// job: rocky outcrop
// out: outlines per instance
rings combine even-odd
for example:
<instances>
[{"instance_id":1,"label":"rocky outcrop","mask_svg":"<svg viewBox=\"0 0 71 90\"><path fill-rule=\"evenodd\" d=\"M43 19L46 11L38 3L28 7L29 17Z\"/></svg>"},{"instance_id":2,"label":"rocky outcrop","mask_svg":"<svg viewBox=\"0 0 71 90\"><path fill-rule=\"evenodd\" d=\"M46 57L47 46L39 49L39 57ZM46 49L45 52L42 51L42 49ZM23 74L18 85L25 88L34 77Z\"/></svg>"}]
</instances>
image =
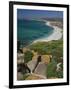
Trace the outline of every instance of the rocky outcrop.
<instances>
[{"instance_id":1,"label":"rocky outcrop","mask_svg":"<svg viewBox=\"0 0 71 90\"><path fill-rule=\"evenodd\" d=\"M41 62L48 64L51 62L52 56L53 55L42 55L41 61L42 60Z\"/></svg>"},{"instance_id":2,"label":"rocky outcrop","mask_svg":"<svg viewBox=\"0 0 71 90\"><path fill-rule=\"evenodd\" d=\"M17 64L24 63L24 54L20 53L18 53L17 56Z\"/></svg>"},{"instance_id":3,"label":"rocky outcrop","mask_svg":"<svg viewBox=\"0 0 71 90\"><path fill-rule=\"evenodd\" d=\"M36 68L34 72L36 74L41 75L46 77L46 74L47 64L46 64L42 62L40 62Z\"/></svg>"}]
</instances>

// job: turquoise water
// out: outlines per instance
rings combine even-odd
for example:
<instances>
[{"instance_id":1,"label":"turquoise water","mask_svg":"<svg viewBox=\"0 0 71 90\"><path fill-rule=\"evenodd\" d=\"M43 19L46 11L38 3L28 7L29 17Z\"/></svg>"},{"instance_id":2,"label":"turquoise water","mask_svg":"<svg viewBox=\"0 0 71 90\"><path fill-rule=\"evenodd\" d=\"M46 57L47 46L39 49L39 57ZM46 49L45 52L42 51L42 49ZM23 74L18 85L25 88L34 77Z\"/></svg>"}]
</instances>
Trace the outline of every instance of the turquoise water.
<instances>
[{"instance_id":1,"label":"turquoise water","mask_svg":"<svg viewBox=\"0 0 71 90\"><path fill-rule=\"evenodd\" d=\"M29 44L38 39L42 38L47 37L52 33L53 33L53 28L49 26L46 25L45 22L41 21L29 20L18 20L17 23L17 38L20 42L21 43L21 47L29 45Z\"/></svg>"}]
</instances>

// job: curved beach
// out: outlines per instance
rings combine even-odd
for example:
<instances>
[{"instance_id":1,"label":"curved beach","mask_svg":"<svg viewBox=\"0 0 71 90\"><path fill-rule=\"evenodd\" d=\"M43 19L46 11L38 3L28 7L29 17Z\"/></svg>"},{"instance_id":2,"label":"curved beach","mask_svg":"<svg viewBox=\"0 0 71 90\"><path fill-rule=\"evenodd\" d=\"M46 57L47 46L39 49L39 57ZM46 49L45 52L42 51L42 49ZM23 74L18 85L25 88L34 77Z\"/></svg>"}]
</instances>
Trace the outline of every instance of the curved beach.
<instances>
[{"instance_id":1,"label":"curved beach","mask_svg":"<svg viewBox=\"0 0 71 90\"><path fill-rule=\"evenodd\" d=\"M47 21L45 24L49 26L54 28L53 33L50 35L41 39L35 40L34 43L39 42L43 42L41 41L46 42L53 40L58 40L62 38L62 31L61 33L62 29L56 26L52 25L51 26L51 22Z\"/></svg>"}]
</instances>

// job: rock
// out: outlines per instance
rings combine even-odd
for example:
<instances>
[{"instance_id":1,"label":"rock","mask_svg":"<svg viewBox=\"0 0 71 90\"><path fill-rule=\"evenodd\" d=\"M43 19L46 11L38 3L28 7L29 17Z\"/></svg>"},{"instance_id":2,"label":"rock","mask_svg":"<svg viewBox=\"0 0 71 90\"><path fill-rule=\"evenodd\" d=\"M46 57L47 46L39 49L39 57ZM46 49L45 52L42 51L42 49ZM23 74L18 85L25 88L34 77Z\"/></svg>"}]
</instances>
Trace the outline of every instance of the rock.
<instances>
[{"instance_id":1,"label":"rock","mask_svg":"<svg viewBox=\"0 0 71 90\"><path fill-rule=\"evenodd\" d=\"M29 75L26 79L27 80L35 80L46 79L46 77L39 75L33 73Z\"/></svg>"},{"instance_id":2,"label":"rock","mask_svg":"<svg viewBox=\"0 0 71 90\"><path fill-rule=\"evenodd\" d=\"M25 47L23 49L23 53L27 52L25 51L30 51L30 49Z\"/></svg>"},{"instance_id":3,"label":"rock","mask_svg":"<svg viewBox=\"0 0 71 90\"><path fill-rule=\"evenodd\" d=\"M61 70L61 66L60 68L61 63L58 63L57 66L56 70L57 72Z\"/></svg>"},{"instance_id":4,"label":"rock","mask_svg":"<svg viewBox=\"0 0 71 90\"><path fill-rule=\"evenodd\" d=\"M17 64L24 63L24 54L18 53L17 56Z\"/></svg>"},{"instance_id":5,"label":"rock","mask_svg":"<svg viewBox=\"0 0 71 90\"><path fill-rule=\"evenodd\" d=\"M42 59L41 63L42 62L47 64L51 62L52 55L42 55L41 61Z\"/></svg>"},{"instance_id":6,"label":"rock","mask_svg":"<svg viewBox=\"0 0 71 90\"><path fill-rule=\"evenodd\" d=\"M18 64L17 67L17 72L19 72L23 74L30 73L31 73L31 71L27 65L28 64L22 63L20 64Z\"/></svg>"},{"instance_id":7,"label":"rock","mask_svg":"<svg viewBox=\"0 0 71 90\"><path fill-rule=\"evenodd\" d=\"M38 74L46 77L46 74L47 64L40 62L34 72L36 74Z\"/></svg>"},{"instance_id":8,"label":"rock","mask_svg":"<svg viewBox=\"0 0 71 90\"><path fill-rule=\"evenodd\" d=\"M23 76L24 75L20 72L17 72L17 80L22 80Z\"/></svg>"},{"instance_id":9,"label":"rock","mask_svg":"<svg viewBox=\"0 0 71 90\"><path fill-rule=\"evenodd\" d=\"M28 62L27 65L30 69L32 72L33 70L34 69L37 62L37 60L32 60Z\"/></svg>"}]
</instances>

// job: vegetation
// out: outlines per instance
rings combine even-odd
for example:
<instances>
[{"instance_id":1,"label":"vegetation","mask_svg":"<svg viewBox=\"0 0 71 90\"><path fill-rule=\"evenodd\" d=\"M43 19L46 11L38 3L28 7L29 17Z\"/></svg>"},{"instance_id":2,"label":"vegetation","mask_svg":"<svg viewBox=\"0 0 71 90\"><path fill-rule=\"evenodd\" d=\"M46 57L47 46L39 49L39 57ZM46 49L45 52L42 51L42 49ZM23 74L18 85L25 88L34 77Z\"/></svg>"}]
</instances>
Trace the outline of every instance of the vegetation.
<instances>
[{"instance_id":1,"label":"vegetation","mask_svg":"<svg viewBox=\"0 0 71 90\"><path fill-rule=\"evenodd\" d=\"M58 78L62 78L63 76L63 40L52 40L54 41L45 42L41 42L35 43L30 46L30 49L35 51L42 55L44 54L48 54L47 55L49 54L52 55L52 59L50 63L47 65L47 69L46 74L47 78L55 77ZM62 63L60 67L61 67L61 70L57 72L56 70L57 66L58 63Z\"/></svg>"},{"instance_id":2,"label":"vegetation","mask_svg":"<svg viewBox=\"0 0 71 90\"><path fill-rule=\"evenodd\" d=\"M26 51L24 54L24 59L25 63L26 63L31 60L32 60L33 54L31 51Z\"/></svg>"},{"instance_id":3,"label":"vegetation","mask_svg":"<svg viewBox=\"0 0 71 90\"><path fill-rule=\"evenodd\" d=\"M51 78L63 78L63 40L62 39L58 40L55 40L47 42L40 42L34 43L31 45L27 47L30 49L25 52L24 53L24 63L26 67L26 69L24 68L23 71L25 69L26 70L28 69L30 72L30 68L29 70L28 66L26 66L27 63L32 60L33 55L34 55L32 51L33 50L42 56L43 55L52 55L51 62L47 64L46 69L47 67L46 72L46 76L48 79ZM41 79L37 77L33 75L34 76L30 76L26 73L29 72L27 70L25 74L24 72L22 80L27 80L25 79L29 80L36 79ZM58 64L61 63L59 67L60 67L60 70L57 71L57 64ZM39 64L37 63L35 67Z\"/></svg>"},{"instance_id":4,"label":"vegetation","mask_svg":"<svg viewBox=\"0 0 71 90\"><path fill-rule=\"evenodd\" d=\"M26 79L29 75L28 74L24 74L21 80L26 80Z\"/></svg>"},{"instance_id":5,"label":"vegetation","mask_svg":"<svg viewBox=\"0 0 71 90\"><path fill-rule=\"evenodd\" d=\"M54 77L59 78L63 78L63 69L58 71L56 71L57 66L56 68L57 64L58 63L54 60L51 60L53 61L51 62L47 65L47 69L46 74L47 78L51 78Z\"/></svg>"},{"instance_id":6,"label":"vegetation","mask_svg":"<svg viewBox=\"0 0 71 90\"><path fill-rule=\"evenodd\" d=\"M53 77L57 77L56 66L57 64L54 60L48 64L47 67L47 71L46 72L47 78Z\"/></svg>"},{"instance_id":7,"label":"vegetation","mask_svg":"<svg viewBox=\"0 0 71 90\"><path fill-rule=\"evenodd\" d=\"M41 42L35 43L30 46L30 50L31 49L38 52L39 53L43 55L44 54L50 54L54 56L61 57L63 56L63 41L61 40L55 40L57 41L52 40L54 41L45 42Z\"/></svg>"},{"instance_id":8,"label":"vegetation","mask_svg":"<svg viewBox=\"0 0 71 90\"><path fill-rule=\"evenodd\" d=\"M57 77L59 78L63 78L63 70L62 70L58 72L57 73Z\"/></svg>"}]
</instances>

